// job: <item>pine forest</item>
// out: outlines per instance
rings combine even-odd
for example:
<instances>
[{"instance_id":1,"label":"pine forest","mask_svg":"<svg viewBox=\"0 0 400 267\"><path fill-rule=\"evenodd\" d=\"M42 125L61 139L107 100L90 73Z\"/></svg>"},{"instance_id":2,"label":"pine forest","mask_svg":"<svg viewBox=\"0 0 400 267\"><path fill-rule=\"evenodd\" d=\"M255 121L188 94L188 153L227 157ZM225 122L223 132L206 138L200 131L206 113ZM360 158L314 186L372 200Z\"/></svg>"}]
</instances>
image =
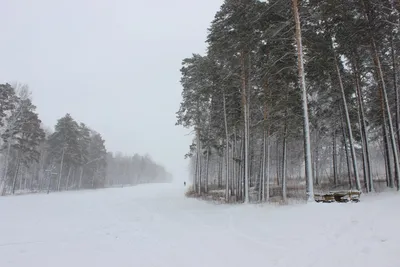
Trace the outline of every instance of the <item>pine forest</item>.
<instances>
[{"instance_id":1,"label":"pine forest","mask_svg":"<svg viewBox=\"0 0 400 267\"><path fill-rule=\"evenodd\" d=\"M0 84L0 188L0 195L34 192L44 192L101 188L105 187L131 185L156 182L168 182L172 180L172 176L161 166L157 164L148 156L141 156L137 154L133 156L127 156L120 153L113 153L106 150L105 143L102 135L83 123L79 123L68 114L58 120L53 130L43 126L31 98L31 93L26 85L20 85Z\"/></svg>"},{"instance_id":2,"label":"pine forest","mask_svg":"<svg viewBox=\"0 0 400 267\"><path fill-rule=\"evenodd\" d=\"M207 52L204 56L194 53L191 57L183 59L181 71L182 99L177 115L177 125L194 129L195 137L187 155L191 160L191 176L193 185L190 193L196 196L217 195L229 202L260 202L273 200L287 202L289 198L299 198L312 201L316 192L334 188L352 189L367 192L381 191L387 187L399 190L399 169L400 113L398 84L400 44L399 40L400 2L391 0L374 1L370 0L334 0L330 1L308 0L272 0L268 1L246 0L225 0L208 29Z\"/></svg>"}]
</instances>

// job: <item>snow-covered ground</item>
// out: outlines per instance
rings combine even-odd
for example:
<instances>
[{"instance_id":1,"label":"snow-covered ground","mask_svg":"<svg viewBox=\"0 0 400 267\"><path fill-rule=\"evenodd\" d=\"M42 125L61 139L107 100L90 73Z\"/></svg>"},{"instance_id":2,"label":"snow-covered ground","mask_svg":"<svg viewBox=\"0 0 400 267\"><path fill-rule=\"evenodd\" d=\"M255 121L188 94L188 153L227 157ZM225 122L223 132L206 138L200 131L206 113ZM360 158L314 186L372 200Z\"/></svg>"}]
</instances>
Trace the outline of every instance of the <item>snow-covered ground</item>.
<instances>
[{"instance_id":1,"label":"snow-covered ground","mask_svg":"<svg viewBox=\"0 0 400 267\"><path fill-rule=\"evenodd\" d=\"M196 200L183 198L183 187L170 184L159 184L91 191L56 193L48 195L31 195L0 198L0 267L104 267L145 267L150 266L177 267L271 266L304 267L318 266L331 267L343 266L400 267L400 255L400 196L396 193L388 193L377 196L363 196L359 204L315 204L280 207L253 205L214 205Z\"/></svg>"}]
</instances>

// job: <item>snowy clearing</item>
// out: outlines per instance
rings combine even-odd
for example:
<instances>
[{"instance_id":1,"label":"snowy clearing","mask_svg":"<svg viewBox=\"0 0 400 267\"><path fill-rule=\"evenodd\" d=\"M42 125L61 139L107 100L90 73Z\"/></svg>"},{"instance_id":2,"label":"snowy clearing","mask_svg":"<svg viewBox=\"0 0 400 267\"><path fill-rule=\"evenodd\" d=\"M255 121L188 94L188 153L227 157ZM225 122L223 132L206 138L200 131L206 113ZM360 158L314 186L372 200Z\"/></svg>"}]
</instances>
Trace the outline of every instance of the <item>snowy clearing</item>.
<instances>
[{"instance_id":1,"label":"snowy clearing","mask_svg":"<svg viewBox=\"0 0 400 267\"><path fill-rule=\"evenodd\" d=\"M388 193L375 196L362 196L360 204L315 204L280 207L253 205L215 205L184 197L184 188L170 184L160 184L92 191L56 193L48 195L31 195L0 198L0 209L3 215L0 220L0 267L35 267L126 266L204 267L223 266L296 266L301 267L322 266L399 267L400 261L397 254L400 248L399 215L400 198L397 193Z\"/></svg>"}]
</instances>

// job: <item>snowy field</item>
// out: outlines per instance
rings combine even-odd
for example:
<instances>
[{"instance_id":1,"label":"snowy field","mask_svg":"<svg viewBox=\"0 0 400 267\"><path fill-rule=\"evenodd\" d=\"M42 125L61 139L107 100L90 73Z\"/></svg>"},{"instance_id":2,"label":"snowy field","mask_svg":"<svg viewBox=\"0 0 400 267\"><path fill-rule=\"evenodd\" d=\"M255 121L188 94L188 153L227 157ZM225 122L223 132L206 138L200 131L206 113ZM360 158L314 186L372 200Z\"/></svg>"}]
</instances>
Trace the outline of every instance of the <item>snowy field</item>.
<instances>
[{"instance_id":1,"label":"snowy field","mask_svg":"<svg viewBox=\"0 0 400 267\"><path fill-rule=\"evenodd\" d=\"M274 266L301 267L321 266L328 267L346 266L375 267L400 267L400 236L400 196L396 193L388 193L377 196L363 196L359 204L320 204L296 205L277 208L257 205L214 205L192 199L183 198L183 186L160 184L80 192L70 192L39 195L13 196L0 198L0 267L104 267L149 267L153 266L174 267Z\"/></svg>"}]
</instances>

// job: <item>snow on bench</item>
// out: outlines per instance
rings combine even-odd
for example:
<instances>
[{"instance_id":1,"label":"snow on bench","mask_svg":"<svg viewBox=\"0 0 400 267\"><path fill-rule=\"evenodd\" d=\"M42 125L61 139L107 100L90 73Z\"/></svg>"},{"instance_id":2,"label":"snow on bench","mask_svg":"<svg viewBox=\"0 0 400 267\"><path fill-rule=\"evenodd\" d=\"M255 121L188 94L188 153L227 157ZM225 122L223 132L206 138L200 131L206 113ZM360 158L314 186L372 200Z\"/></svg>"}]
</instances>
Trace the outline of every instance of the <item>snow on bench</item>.
<instances>
[{"instance_id":1,"label":"snow on bench","mask_svg":"<svg viewBox=\"0 0 400 267\"><path fill-rule=\"evenodd\" d=\"M355 190L345 190L343 191L339 191L331 192L324 194L314 194L315 201L318 202L328 203L337 202L343 203L350 202L359 202L360 200L361 191Z\"/></svg>"}]
</instances>

